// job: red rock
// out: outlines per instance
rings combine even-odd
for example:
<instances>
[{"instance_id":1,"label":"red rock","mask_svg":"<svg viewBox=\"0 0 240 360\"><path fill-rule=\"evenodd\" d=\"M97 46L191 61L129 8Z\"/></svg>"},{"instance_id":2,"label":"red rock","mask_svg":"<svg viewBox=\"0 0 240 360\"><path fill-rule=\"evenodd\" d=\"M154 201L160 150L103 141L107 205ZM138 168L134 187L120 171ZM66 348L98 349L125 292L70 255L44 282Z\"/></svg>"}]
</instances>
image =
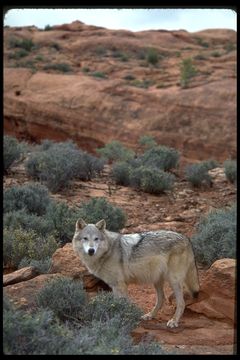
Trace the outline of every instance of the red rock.
<instances>
[{"instance_id":1,"label":"red rock","mask_svg":"<svg viewBox=\"0 0 240 360\"><path fill-rule=\"evenodd\" d=\"M3 294L8 296L15 305L22 308L30 308L36 306L36 302L35 297L38 292L44 285L48 280L54 278L60 274L42 274L30 280L24 281L16 284L5 286L3 290Z\"/></svg>"},{"instance_id":2,"label":"red rock","mask_svg":"<svg viewBox=\"0 0 240 360\"><path fill-rule=\"evenodd\" d=\"M56 250L52 257L52 264L49 273L58 273L62 275L71 277L75 279L82 279L84 286L87 291L97 291L101 289L104 290L110 290L109 286L101 280L89 273L89 272L86 268L81 262L79 258L74 251L70 242L63 247Z\"/></svg>"},{"instance_id":3,"label":"red rock","mask_svg":"<svg viewBox=\"0 0 240 360\"><path fill-rule=\"evenodd\" d=\"M204 278L202 281L200 295L199 299L200 301L188 306L192 310L198 313L201 313L209 317L230 320L234 322L236 321L236 287L235 279L236 271L236 259L221 259L216 261L215 261L206 273Z\"/></svg>"},{"instance_id":4,"label":"red rock","mask_svg":"<svg viewBox=\"0 0 240 360\"><path fill-rule=\"evenodd\" d=\"M12 284L18 283L20 282L29 280L39 275L39 271L35 268L31 266L23 268L8 274L4 275L3 276L3 286L6 286Z\"/></svg>"},{"instance_id":5,"label":"red rock","mask_svg":"<svg viewBox=\"0 0 240 360\"><path fill-rule=\"evenodd\" d=\"M81 148L94 152L96 148L116 139L133 148L137 146L138 138L146 133L155 137L159 143L178 148L184 156L191 158L208 159L212 157L223 161L236 151L236 110L236 50L227 54L223 47L230 42L234 45L236 41L236 32L232 30L209 30L192 34L185 31L150 31L136 32L111 30L84 25L80 21L55 27L50 31L31 30L23 27L20 32L13 28L4 28L4 129L6 133L35 141L47 138L60 141L70 139L74 140ZM67 75L53 70L44 70L45 61L35 62L36 51L29 53L28 60L33 59L37 71L34 75L29 68L13 67L17 61L8 56L12 51L8 45L11 37L31 38L35 43L40 45L39 53L44 54L55 41L60 47L59 51L47 52L48 63L69 63L73 71ZM183 89L179 86L180 76L180 65L184 54L194 58L203 50L196 40L198 33L203 41L207 41L209 45L209 53L216 45L222 48L222 56L213 59L208 53L205 60L194 60L198 73L191 81L189 88ZM146 67L136 55L141 54L144 48L143 44L156 48L163 56L160 67ZM124 78L130 74L140 81L144 79L154 82L148 89L139 88ZM103 72L107 75L106 79L100 79L83 72L79 68L79 62L89 67L90 72L97 71ZM124 54L130 53L128 61L123 62L113 55L115 49ZM106 52L107 56L100 54L93 55L93 49L99 49ZM175 56L177 51L182 57Z\"/></svg>"}]
</instances>

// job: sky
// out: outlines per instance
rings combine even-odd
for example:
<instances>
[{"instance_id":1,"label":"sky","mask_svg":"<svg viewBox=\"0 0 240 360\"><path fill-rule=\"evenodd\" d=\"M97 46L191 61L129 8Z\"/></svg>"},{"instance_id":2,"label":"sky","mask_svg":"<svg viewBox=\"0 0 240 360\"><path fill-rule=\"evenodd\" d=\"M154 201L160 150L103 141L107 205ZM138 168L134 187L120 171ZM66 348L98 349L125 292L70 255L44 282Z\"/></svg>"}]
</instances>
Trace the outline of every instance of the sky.
<instances>
[{"instance_id":1,"label":"sky","mask_svg":"<svg viewBox=\"0 0 240 360\"><path fill-rule=\"evenodd\" d=\"M161 29L170 30L185 30L192 32L213 28L223 28L237 30L237 16L236 12L230 9L209 8L201 9L162 9L135 9L118 9L110 8L106 9L92 8L88 9L84 8L53 9L43 8L28 9L24 8L10 9L5 15L4 25L13 26L29 26L34 25L39 28L43 28L47 25L59 25L69 23L78 20L88 25L92 25L104 27L110 29L124 29L134 31Z\"/></svg>"}]
</instances>

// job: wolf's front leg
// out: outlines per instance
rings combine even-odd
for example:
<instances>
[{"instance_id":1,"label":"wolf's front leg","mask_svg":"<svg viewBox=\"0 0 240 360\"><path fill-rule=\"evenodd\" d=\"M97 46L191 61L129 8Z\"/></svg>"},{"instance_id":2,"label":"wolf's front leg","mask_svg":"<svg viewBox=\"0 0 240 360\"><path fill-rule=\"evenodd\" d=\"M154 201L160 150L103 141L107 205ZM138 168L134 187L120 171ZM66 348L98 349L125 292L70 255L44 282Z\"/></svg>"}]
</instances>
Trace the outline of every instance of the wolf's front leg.
<instances>
[{"instance_id":1,"label":"wolf's front leg","mask_svg":"<svg viewBox=\"0 0 240 360\"><path fill-rule=\"evenodd\" d=\"M112 285L113 295L116 297L128 297L128 289L126 284L124 283L119 283L117 284L113 286Z\"/></svg>"},{"instance_id":2,"label":"wolf's front leg","mask_svg":"<svg viewBox=\"0 0 240 360\"><path fill-rule=\"evenodd\" d=\"M155 318L158 312L162 306L164 299L163 285L162 281L159 281L159 283L155 284L154 285L156 292L157 297L156 298L156 302L154 307L150 312L146 314L141 317L144 320L149 320Z\"/></svg>"}]
</instances>

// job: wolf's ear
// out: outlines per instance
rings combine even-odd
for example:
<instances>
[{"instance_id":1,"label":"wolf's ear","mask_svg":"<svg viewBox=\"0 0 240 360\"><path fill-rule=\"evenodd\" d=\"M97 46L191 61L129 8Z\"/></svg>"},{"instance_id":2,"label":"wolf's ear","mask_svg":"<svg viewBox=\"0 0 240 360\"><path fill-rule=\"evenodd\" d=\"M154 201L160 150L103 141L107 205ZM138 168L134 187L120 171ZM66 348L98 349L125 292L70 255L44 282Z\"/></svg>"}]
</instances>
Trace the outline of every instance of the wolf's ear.
<instances>
[{"instance_id":1,"label":"wolf's ear","mask_svg":"<svg viewBox=\"0 0 240 360\"><path fill-rule=\"evenodd\" d=\"M83 219L81 218L77 220L76 225L76 230L82 230L86 225L87 227L87 225Z\"/></svg>"},{"instance_id":2,"label":"wolf's ear","mask_svg":"<svg viewBox=\"0 0 240 360\"><path fill-rule=\"evenodd\" d=\"M104 231L106 228L106 223L104 219L100 220L100 221L96 223L96 227L101 231Z\"/></svg>"}]
</instances>

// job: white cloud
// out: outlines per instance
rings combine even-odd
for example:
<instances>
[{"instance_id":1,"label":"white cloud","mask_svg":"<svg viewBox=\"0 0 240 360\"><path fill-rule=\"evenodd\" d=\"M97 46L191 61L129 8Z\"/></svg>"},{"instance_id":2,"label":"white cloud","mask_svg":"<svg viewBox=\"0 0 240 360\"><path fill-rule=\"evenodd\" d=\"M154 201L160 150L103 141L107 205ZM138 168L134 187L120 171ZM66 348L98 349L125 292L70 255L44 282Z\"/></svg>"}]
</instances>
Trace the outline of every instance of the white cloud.
<instances>
[{"instance_id":1,"label":"white cloud","mask_svg":"<svg viewBox=\"0 0 240 360\"><path fill-rule=\"evenodd\" d=\"M105 27L111 29L128 29L133 31L137 31L153 29L162 29L173 30L184 29L191 32L211 28L228 28L236 30L237 17L235 11L228 9L135 9L85 9L81 8L69 9L39 9L12 9L7 12L4 19L4 25L15 26L27 26L34 25L40 28L44 28L47 24L52 25L58 25L71 22L77 20L81 21L88 25L93 25Z\"/></svg>"}]
</instances>

